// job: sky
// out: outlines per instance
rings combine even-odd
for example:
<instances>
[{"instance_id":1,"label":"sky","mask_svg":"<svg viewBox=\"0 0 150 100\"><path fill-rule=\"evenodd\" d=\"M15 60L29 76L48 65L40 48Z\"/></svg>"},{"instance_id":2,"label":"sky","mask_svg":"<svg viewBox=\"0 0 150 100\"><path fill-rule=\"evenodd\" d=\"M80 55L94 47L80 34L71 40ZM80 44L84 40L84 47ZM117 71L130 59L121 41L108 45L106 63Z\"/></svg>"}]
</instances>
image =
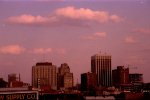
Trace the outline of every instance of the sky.
<instances>
[{"instance_id":1,"label":"sky","mask_svg":"<svg viewBox=\"0 0 150 100\"><path fill-rule=\"evenodd\" d=\"M22 81L31 83L31 71L32 67L38 62L42 62L46 61L51 62L58 67L63 63L68 63L69 66L74 75L75 85L78 79L80 83L80 74L85 73L91 70L91 56L101 53L103 54L105 53L112 56L112 69L116 69L117 66L124 66L130 68L130 73L143 73L144 82L150 82L150 64L149 66L150 58L150 10L150 0L0 0L0 77L7 81L8 74L15 73L18 75L20 73Z\"/></svg>"}]
</instances>

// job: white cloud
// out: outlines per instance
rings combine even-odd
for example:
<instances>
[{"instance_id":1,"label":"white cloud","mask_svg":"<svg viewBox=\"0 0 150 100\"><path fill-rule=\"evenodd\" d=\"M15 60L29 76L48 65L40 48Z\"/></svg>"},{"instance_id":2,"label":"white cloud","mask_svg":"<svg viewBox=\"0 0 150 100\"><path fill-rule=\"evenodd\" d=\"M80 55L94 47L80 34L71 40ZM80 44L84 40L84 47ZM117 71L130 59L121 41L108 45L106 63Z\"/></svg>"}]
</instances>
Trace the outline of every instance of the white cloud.
<instances>
[{"instance_id":1,"label":"white cloud","mask_svg":"<svg viewBox=\"0 0 150 100\"><path fill-rule=\"evenodd\" d=\"M27 14L22 14L24 15L10 17L9 16L8 21L14 23L27 24L37 24L46 23L53 22L57 20L55 17L45 17L38 15L39 16L35 16Z\"/></svg>"},{"instance_id":2,"label":"white cloud","mask_svg":"<svg viewBox=\"0 0 150 100\"><path fill-rule=\"evenodd\" d=\"M97 32L90 35L81 37L83 38L81 39L91 40L95 40L100 38L104 38L108 35L107 34L106 32Z\"/></svg>"},{"instance_id":3,"label":"white cloud","mask_svg":"<svg viewBox=\"0 0 150 100\"><path fill-rule=\"evenodd\" d=\"M37 48L33 50L33 53L36 54L42 54L51 53L52 52L52 48Z\"/></svg>"},{"instance_id":4,"label":"white cloud","mask_svg":"<svg viewBox=\"0 0 150 100\"><path fill-rule=\"evenodd\" d=\"M117 15L110 15L108 12L104 11L96 11L86 8L82 8L76 9L75 7L71 6L67 7L58 9L55 11L56 15L72 19L78 19L83 20L96 21L101 23L106 22L108 22L110 20L116 22L122 21L120 19L122 18Z\"/></svg>"},{"instance_id":5,"label":"white cloud","mask_svg":"<svg viewBox=\"0 0 150 100\"><path fill-rule=\"evenodd\" d=\"M138 42L132 37L126 37L125 39L125 43L129 43L130 44Z\"/></svg>"},{"instance_id":6,"label":"white cloud","mask_svg":"<svg viewBox=\"0 0 150 100\"><path fill-rule=\"evenodd\" d=\"M20 54L25 51L25 48L22 47L18 45L10 45L6 46L0 47L0 53L5 54L12 54L16 55Z\"/></svg>"}]
</instances>

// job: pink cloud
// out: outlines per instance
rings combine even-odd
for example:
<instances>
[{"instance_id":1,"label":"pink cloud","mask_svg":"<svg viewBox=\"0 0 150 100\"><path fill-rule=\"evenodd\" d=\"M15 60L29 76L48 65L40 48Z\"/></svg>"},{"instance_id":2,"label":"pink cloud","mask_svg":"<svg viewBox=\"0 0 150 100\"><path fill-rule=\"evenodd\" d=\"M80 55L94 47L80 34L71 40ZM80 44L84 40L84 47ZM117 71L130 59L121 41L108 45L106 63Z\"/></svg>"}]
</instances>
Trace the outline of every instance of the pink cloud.
<instances>
[{"instance_id":1,"label":"pink cloud","mask_svg":"<svg viewBox=\"0 0 150 100\"><path fill-rule=\"evenodd\" d=\"M76 9L75 7L71 6L63 8L61 8L56 10L55 12L57 16L61 16L72 19L88 20L93 21L97 21L101 23L105 22L109 22L107 21L111 20L115 22L119 22L121 18L119 16L115 15L110 15L108 12L104 11L96 11L86 8L82 8Z\"/></svg>"},{"instance_id":2,"label":"pink cloud","mask_svg":"<svg viewBox=\"0 0 150 100\"><path fill-rule=\"evenodd\" d=\"M33 24L44 23L53 22L57 20L55 17L45 17L38 15L39 16L35 16L27 14L22 14L24 15L10 17L9 16L8 21L14 23L27 24Z\"/></svg>"},{"instance_id":3,"label":"pink cloud","mask_svg":"<svg viewBox=\"0 0 150 100\"><path fill-rule=\"evenodd\" d=\"M59 54L63 55L67 53L65 52L67 52L65 48L58 48L60 49L56 49L56 53Z\"/></svg>"},{"instance_id":4,"label":"pink cloud","mask_svg":"<svg viewBox=\"0 0 150 100\"><path fill-rule=\"evenodd\" d=\"M124 19L116 15L111 15L110 17L111 21L115 22L119 22L123 20Z\"/></svg>"},{"instance_id":5,"label":"pink cloud","mask_svg":"<svg viewBox=\"0 0 150 100\"><path fill-rule=\"evenodd\" d=\"M17 55L20 54L25 51L25 48L22 47L18 45L10 45L6 46L0 47L0 53L5 54L13 54Z\"/></svg>"},{"instance_id":6,"label":"pink cloud","mask_svg":"<svg viewBox=\"0 0 150 100\"><path fill-rule=\"evenodd\" d=\"M64 0L32 0L35 1L45 2L48 1L66 1Z\"/></svg>"},{"instance_id":7,"label":"pink cloud","mask_svg":"<svg viewBox=\"0 0 150 100\"><path fill-rule=\"evenodd\" d=\"M106 32L98 32L93 35L96 37L102 38L107 36Z\"/></svg>"},{"instance_id":8,"label":"pink cloud","mask_svg":"<svg viewBox=\"0 0 150 100\"><path fill-rule=\"evenodd\" d=\"M37 48L33 49L30 53L37 54L48 54L49 53L54 54L58 54L62 55L66 54L66 49L64 48Z\"/></svg>"},{"instance_id":9,"label":"pink cloud","mask_svg":"<svg viewBox=\"0 0 150 100\"><path fill-rule=\"evenodd\" d=\"M95 40L100 38L104 38L108 35L107 34L106 32L97 32L90 35L81 37L83 38L81 39L91 40Z\"/></svg>"},{"instance_id":10,"label":"pink cloud","mask_svg":"<svg viewBox=\"0 0 150 100\"><path fill-rule=\"evenodd\" d=\"M144 28L140 28L136 29L133 29L132 32L137 33L146 34L150 34L150 29Z\"/></svg>"},{"instance_id":11,"label":"pink cloud","mask_svg":"<svg viewBox=\"0 0 150 100\"><path fill-rule=\"evenodd\" d=\"M52 48L37 48L33 50L33 53L36 54L42 54L51 53L52 52Z\"/></svg>"},{"instance_id":12,"label":"pink cloud","mask_svg":"<svg viewBox=\"0 0 150 100\"><path fill-rule=\"evenodd\" d=\"M95 40L96 38L92 36L83 36L82 39L89 40Z\"/></svg>"},{"instance_id":13,"label":"pink cloud","mask_svg":"<svg viewBox=\"0 0 150 100\"><path fill-rule=\"evenodd\" d=\"M122 18L119 16L115 14L111 15L112 14L108 14L110 13L106 11L96 11L86 8L78 8L78 9L72 6L67 6L69 7L60 8L56 9L53 13L50 14L50 16L43 16L39 15L35 16L36 15L25 14L17 16L13 16L8 18L7 21L12 23L25 24L38 24L51 23L58 22L65 19L66 21L66 19L77 20L89 21L93 21L101 23L112 21L113 22L120 22Z\"/></svg>"},{"instance_id":14,"label":"pink cloud","mask_svg":"<svg viewBox=\"0 0 150 100\"><path fill-rule=\"evenodd\" d=\"M127 43L132 44L138 42L132 37L126 37L125 39L125 43Z\"/></svg>"}]
</instances>

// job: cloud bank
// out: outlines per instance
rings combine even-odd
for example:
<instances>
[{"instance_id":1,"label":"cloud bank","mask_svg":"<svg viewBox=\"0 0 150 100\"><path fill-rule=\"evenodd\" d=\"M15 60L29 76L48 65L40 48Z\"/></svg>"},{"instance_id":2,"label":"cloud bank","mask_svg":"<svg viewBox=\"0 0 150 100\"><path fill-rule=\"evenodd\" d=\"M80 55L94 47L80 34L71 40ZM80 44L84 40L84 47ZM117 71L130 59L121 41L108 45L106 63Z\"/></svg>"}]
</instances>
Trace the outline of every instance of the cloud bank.
<instances>
[{"instance_id":1,"label":"cloud bank","mask_svg":"<svg viewBox=\"0 0 150 100\"><path fill-rule=\"evenodd\" d=\"M109 12L103 11L96 11L86 8L80 8L78 9L72 6L68 6L70 7L60 8L55 11L56 15L72 19L76 19L77 21L77 19L81 20L96 21L100 23L102 23L110 21L118 22L121 21L121 17L120 17L117 15L110 15Z\"/></svg>"},{"instance_id":2,"label":"cloud bank","mask_svg":"<svg viewBox=\"0 0 150 100\"><path fill-rule=\"evenodd\" d=\"M137 42L133 37L129 36L125 38L125 43L132 44L133 44Z\"/></svg>"},{"instance_id":3,"label":"cloud bank","mask_svg":"<svg viewBox=\"0 0 150 100\"><path fill-rule=\"evenodd\" d=\"M56 21L56 18L54 17L45 17L38 15L39 16L35 16L27 14L23 14L23 15L10 17L9 16L8 21L12 23L27 24L39 24L50 23Z\"/></svg>"},{"instance_id":4,"label":"cloud bank","mask_svg":"<svg viewBox=\"0 0 150 100\"><path fill-rule=\"evenodd\" d=\"M146 34L150 34L150 29L144 28L136 28L138 29L133 29L132 32L135 33Z\"/></svg>"},{"instance_id":5,"label":"cloud bank","mask_svg":"<svg viewBox=\"0 0 150 100\"><path fill-rule=\"evenodd\" d=\"M107 34L106 32L97 32L95 33L94 33L90 35L87 36L83 36L82 39L89 40L94 40L102 38L104 38L108 35Z\"/></svg>"},{"instance_id":6,"label":"cloud bank","mask_svg":"<svg viewBox=\"0 0 150 100\"><path fill-rule=\"evenodd\" d=\"M65 21L69 20L69 21L73 20L71 21L77 20L88 21L92 21L100 23L113 22L118 22L122 21L123 18L115 14L110 14L109 12L105 11L95 11L91 9L85 8L76 8L72 6L67 6L69 7L59 8L55 10L54 11L54 12L49 14L50 16L35 15L29 14L24 14L17 16L12 16L7 19L7 21L11 23L26 24L41 24L52 23Z\"/></svg>"},{"instance_id":7,"label":"cloud bank","mask_svg":"<svg viewBox=\"0 0 150 100\"><path fill-rule=\"evenodd\" d=\"M46 48L40 47L42 48L36 48L28 49L22 46L15 44L14 45L10 45L2 46L0 48L0 54L5 54L18 55L23 53L30 54L56 54L63 55L67 53L66 49L64 48L49 48L51 47Z\"/></svg>"},{"instance_id":8,"label":"cloud bank","mask_svg":"<svg viewBox=\"0 0 150 100\"><path fill-rule=\"evenodd\" d=\"M9 46L4 46L0 47L0 54L12 54L16 55L20 54L25 51L25 48L22 47L18 45L7 45Z\"/></svg>"},{"instance_id":9,"label":"cloud bank","mask_svg":"<svg viewBox=\"0 0 150 100\"><path fill-rule=\"evenodd\" d=\"M32 53L37 54L42 54L51 53L52 52L52 48L38 48L34 49Z\"/></svg>"}]
</instances>

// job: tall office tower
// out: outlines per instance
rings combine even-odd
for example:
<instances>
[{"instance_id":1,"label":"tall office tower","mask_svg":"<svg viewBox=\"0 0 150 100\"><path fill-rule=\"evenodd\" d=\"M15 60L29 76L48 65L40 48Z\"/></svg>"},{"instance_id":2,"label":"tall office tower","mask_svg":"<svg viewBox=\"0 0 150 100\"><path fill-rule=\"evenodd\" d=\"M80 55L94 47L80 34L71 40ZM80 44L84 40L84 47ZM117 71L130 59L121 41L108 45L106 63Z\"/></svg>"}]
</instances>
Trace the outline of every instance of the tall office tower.
<instances>
[{"instance_id":1,"label":"tall office tower","mask_svg":"<svg viewBox=\"0 0 150 100\"><path fill-rule=\"evenodd\" d=\"M51 89L55 89L56 91L57 87L57 72L56 74L57 69L55 65L51 65L53 64L49 62L38 62L40 63L36 63L36 65L32 67L32 86L38 88L50 87Z\"/></svg>"},{"instance_id":2,"label":"tall office tower","mask_svg":"<svg viewBox=\"0 0 150 100\"><path fill-rule=\"evenodd\" d=\"M91 70L94 74L95 72L97 76L97 85L99 86L103 86L108 87L112 85L112 81L111 68L111 55L103 54L97 54L91 57Z\"/></svg>"},{"instance_id":3,"label":"tall office tower","mask_svg":"<svg viewBox=\"0 0 150 100\"><path fill-rule=\"evenodd\" d=\"M129 84L129 68L124 68L124 66L117 66L117 69L112 70L112 75L113 85L117 86L118 85Z\"/></svg>"},{"instance_id":4,"label":"tall office tower","mask_svg":"<svg viewBox=\"0 0 150 100\"><path fill-rule=\"evenodd\" d=\"M70 69L67 63L65 63L61 64L62 65L58 68L57 81L57 88L60 89L62 88L65 89L73 87L73 73L70 72Z\"/></svg>"}]
</instances>

